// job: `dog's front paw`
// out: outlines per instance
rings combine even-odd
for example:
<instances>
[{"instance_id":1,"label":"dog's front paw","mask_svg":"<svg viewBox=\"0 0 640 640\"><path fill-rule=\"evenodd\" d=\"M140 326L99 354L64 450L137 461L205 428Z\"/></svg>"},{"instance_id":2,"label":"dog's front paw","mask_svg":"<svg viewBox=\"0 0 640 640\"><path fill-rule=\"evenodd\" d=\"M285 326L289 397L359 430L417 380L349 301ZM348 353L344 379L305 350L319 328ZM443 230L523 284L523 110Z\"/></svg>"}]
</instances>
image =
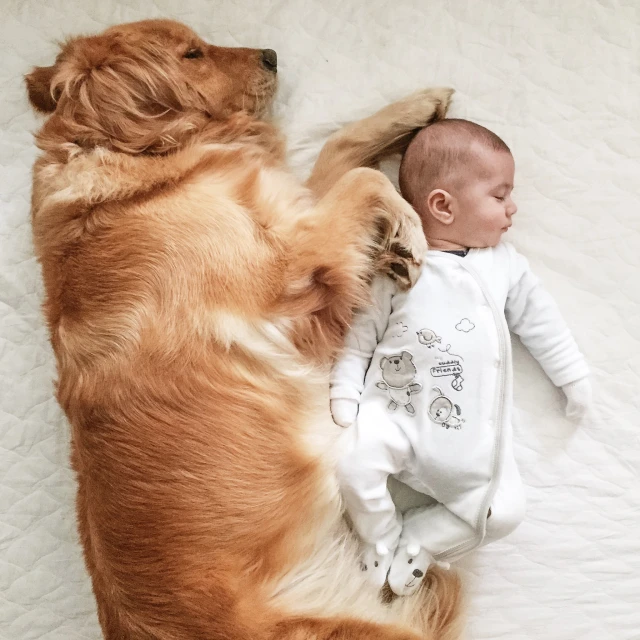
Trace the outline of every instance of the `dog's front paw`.
<instances>
[{"instance_id":1,"label":"dog's front paw","mask_svg":"<svg viewBox=\"0 0 640 640\"><path fill-rule=\"evenodd\" d=\"M429 88L418 91L408 96L397 103L398 119L408 129L416 129L421 128L433 122L445 118L449 106L455 90L451 88L442 87L440 88Z\"/></svg>"},{"instance_id":2,"label":"dog's front paw","mask_svg":"<svg viewBox=\"0 0 640 640\"><path fill-rule=\"evenodd\" d=\"M401 289L408 289L414 285L420 274L421 268L427 249L427 244L419 217L412 207L398 196L398 208L392 228L379 259L379 270L386 273L397 282Z\"/></svg>"}]
</instances>

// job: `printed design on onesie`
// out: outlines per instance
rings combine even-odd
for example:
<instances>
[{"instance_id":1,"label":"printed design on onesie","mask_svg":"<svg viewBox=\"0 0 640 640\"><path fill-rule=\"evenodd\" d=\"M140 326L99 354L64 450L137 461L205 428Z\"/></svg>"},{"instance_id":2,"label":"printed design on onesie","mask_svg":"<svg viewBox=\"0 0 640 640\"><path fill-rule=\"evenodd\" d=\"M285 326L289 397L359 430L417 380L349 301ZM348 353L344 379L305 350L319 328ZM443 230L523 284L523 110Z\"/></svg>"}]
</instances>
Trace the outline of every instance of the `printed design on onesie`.
<instances>
[{"instance_id":1,"label":"printed design on onesie","mask_svg":"<svg viewBox=\"0 0 640 640\"><path fill-rule=\"evenodd\" d=\"M459 430L465 421L461 416L461 411L460 406L456 404L449 398L445 395L439 387L435 386L432 389L438 394L431 403L428 411L430 419L434 422L447 429L453 428Z\"/></svg>"},{"instance_id":2,"label":"printed design on onesie","mask_svg":"<svg viewBox=\"0 0 640 640\"><path fill-rule=\"evenodd\" d=\"M462 365L459 360L453 360L446 360L433 367L431 367L430 372L433 377L442 377L453 376L451 383L452 388L457 391L461 391L463 387L463 383L464 379L461 375L463 371Z\"/></svg>"},{"instance_id":3,"label":"printed design on onesie","mask_svg":"<svg viewBox=\"0 0 640 640\"><path fill-rule=\"evenodd\" d=\"M418 394L422 389L422 384L415 382L417 370L413 362L413 355L407 351L402 351L401 354L381 358L380 365L382 380L376 383L377 388L387 391L390 401L387 407L389 411L395 411L399 406L403 406L407 413L412 416L417 412L412 403L412 394Z\"/></svg>"},{"instance_id":4,"label":"printed design on onesie","mask_svg":"<svg viewBox=\"0 0 640 640\"><path fill-rule=\"evenodd\" d=\"M433 331L429 329L425 328L418 331L417 333L419 342L429 348L433 348L436 343L441 343L441 337L439 336Z\"/></svg>"},{"instance_id":5,"label":"printed design on onesie","mask_svg":"<svg viewBox=\"0 0 640 640\"><path fill-rule=\"evenodd\" d=\"M438 347L438 352L445 353L451 358L444 361L442 356L436 356L436 359L439 360L439 364L431 368L430 372L433 377L440 377L453 376L451 383L452 388L457 391L461 391L463 387L463 383L464 379L461 374L463 373L463 368L461 362L465 359L461 356L450 352L451 345L448 343L444 349Z\"/></svg>"},{"instance_id":6,"label":"printed design on onesie","mask_svg":"<svg viewBox=\"0 0 640 640\"><path fill-rule=\"evenodd\" d=\"M462 391L464 378L462 377L463 369L461 362L464 359L456 354L450 353L451 344L447 344L445 350L437 346L437 350L442 353L445 353L452 358L442 361L442 357L436 356L436 360L440 360L439 364L431 367L430 372L432 377L444 377L453 376L451 383L452 388L457 391ZM433 330L424 328L417 332L419 342L430 349L434 347L437 343L441 343L442 338L436 334Z\"/></svg>"},{"instance_id":7,"label":"printed design on onesie","mask_svg":"<svg viewBox=\"0 0 640 640\"><path fill-rule=\"evenodd\" d=\"M467 333L475 328L475 324L467 318L463 318L459 323L455 325L456 330Z\"/></svg>"},{"instance_id":8,"label":"printed design on onesie","mask_svg":"<svg viewBox=\"0 0 640 640\"><path fill-rule=\"evenodd\" d=\"M392 332L391 333L391 337L397 338L401 338L408 330L408 326L402 322L398 321L399 322L394 323Z\"/></svg>"}]
</instances>

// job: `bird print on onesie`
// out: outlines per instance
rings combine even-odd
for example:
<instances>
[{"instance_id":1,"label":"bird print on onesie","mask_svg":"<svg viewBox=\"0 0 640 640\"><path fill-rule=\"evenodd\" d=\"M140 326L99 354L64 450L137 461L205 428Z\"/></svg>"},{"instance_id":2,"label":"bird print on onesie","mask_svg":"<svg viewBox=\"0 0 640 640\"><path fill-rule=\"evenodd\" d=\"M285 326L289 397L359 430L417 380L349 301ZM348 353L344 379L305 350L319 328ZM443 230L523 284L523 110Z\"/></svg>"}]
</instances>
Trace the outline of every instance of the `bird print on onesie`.
<instances>
[{"instance_id":1,"label":"bird print on onesie","mask_svg":"<svg viewBox=\"0 0 640 640\"><path fill-rule=\"evenodd\" d=\"M436 351L447 355L444 356L436 355L437 364L430 368L430 373L432 377L452 377L451 384L452 388L457 391L461 391L463 387L464 378L462 377L463 369L462 363L463 359L460 355L450 353L451 345L447 344L444 348L438 345L442 343L442 338L436 334L436 332L428 328L424 328L417 332L419 343L430 349L436 348Z\"/></svg>"}]
</instances>

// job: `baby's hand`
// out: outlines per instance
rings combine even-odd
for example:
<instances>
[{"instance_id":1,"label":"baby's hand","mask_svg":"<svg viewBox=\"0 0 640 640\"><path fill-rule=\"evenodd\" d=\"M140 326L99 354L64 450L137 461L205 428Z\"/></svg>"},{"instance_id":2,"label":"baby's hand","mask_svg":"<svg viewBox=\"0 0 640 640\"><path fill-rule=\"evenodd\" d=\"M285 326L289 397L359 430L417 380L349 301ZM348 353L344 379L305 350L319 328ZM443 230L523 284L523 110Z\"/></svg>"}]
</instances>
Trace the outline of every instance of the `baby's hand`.
<instances>
[{"instance_id":1,"label":"baby's hand","mask_svg":"<svg viewBox=\"0 0 640 640\"><path fill-rule=\"evenodd\" d=\"M565 385L561 388L567 399L566 414L569 419L576 421L580 421L588 412L592 404L592 392L591 385L587 377Z\"/></svg>"},{"instance_id":2,"label":"baby's hand","mask_svg":"<svg viewBox=\"0 0 640 640\"><path fill-rule=\"evenodd\" d=\"M339 398L330 400L330 407L334 423L344 428L351 426L354 422L358 413L358 401L351 399L345 399Z\"/></svg>"}]
</instances>

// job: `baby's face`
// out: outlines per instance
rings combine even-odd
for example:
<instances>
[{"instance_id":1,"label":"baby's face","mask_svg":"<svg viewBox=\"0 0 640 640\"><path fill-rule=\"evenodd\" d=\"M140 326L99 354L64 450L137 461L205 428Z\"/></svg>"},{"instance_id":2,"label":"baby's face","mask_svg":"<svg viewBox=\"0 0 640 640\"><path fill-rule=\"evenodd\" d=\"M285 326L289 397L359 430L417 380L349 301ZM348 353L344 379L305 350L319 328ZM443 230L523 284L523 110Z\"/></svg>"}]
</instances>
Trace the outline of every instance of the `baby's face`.
<instances>
[{"instance_id":1,"label":"baby's face","mask_svg":"<svg viewBox=\"0 0 640 640\"><path fill-rule=\"evenodd\" d=\"M479 167L469 168L469 179L464 186L453 195L456 200L458 214L454 223L456 227L457 242L466 247L492 247L498 244L502 236L512 224L512 216L517 212L517 207L512 198L515 167L512 155L506 152L487 150L481 155Z\"/></svg>"}]
</instances>

